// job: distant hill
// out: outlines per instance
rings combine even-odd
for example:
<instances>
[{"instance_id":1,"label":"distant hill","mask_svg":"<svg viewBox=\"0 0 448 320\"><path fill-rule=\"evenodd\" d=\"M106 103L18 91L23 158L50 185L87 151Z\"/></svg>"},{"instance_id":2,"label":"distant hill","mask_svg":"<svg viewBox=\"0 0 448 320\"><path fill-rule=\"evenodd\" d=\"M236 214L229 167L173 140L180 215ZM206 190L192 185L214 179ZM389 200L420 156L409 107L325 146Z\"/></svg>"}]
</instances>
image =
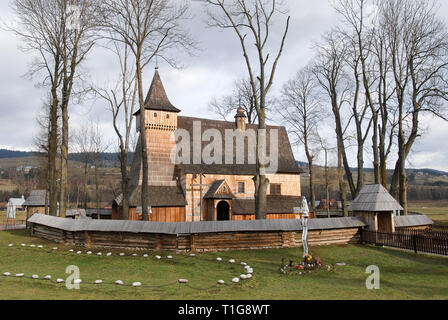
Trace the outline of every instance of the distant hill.
<instances>
[{"instance_id":1,"label":"distant hill","mask_svg":"<svg viewBox=\"0 0 448 320\"><path fill-rule=\"evenodd\" d=\"M17 151L4 149L0 149L0 159L21 159L32 158L45 155L43 153L22 151ZM101 167L119 167L118 153L102 153L100 156ZM79 162L83 162L85 157L83 153L69 153L69 160ZM133 157L133 153L129 153L129 161L132 162ZM90 159L90 164L94 163ZM18 163L18 165L23 165L23 163Z\"/></svg>"},{"instance_id":2,"label":"distant hill","mask_svg":"<svg viewBox=\"0 0 448 320\"><path fill-rule=\"evenodd\" d=\"M419 174L432 176L439 177L444 176L448 176L448 172L432 169L426 168L422 168L424 169L407 169L408 174L410 175L415 174ZM306 171L310 168L307 162L297 161L297 163L300 167ZM375 169L371 168L364 168L365 172L368 173L373 173ZM357 172L357 168L351 168L351 171L356 172ZM388 174L393 174L393 170L388 170ZM321 166L317 166L315 167L324 168Z\"/></svg>"}]
</instances>

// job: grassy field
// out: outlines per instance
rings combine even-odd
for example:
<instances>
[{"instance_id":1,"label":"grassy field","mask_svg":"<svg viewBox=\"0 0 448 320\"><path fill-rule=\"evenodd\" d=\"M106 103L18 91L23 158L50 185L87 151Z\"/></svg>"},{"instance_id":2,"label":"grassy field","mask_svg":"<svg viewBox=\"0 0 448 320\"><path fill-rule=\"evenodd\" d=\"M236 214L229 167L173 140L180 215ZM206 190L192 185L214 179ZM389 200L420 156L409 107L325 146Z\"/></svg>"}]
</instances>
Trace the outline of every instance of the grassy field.
<instances>
[{"instance_id":1,"label":"grassy field","mask_svg":"<svg viewBox=\"0 0 448 320\"><path fill-rule=\"evenodd\" d=\"M444 226L448 226L448 201L429 201L425 202L411 202L409 205L409 210L412 211L428 215L435 223L436 227L437 225Z\"/></svg>"},{"instance_id":2,"label":"grassy field","mask_svg":"<svg viewBox=\"0 0 448 320\"><path fill-rule=\"evenodd\" d=\"M173 260L155 260L155 253L149 253L148 259L142 256L144 252L138 252L139 257L132 257L130 251L124 251L128 256L122 257L118 256L119 251L111 251L115 254L110 257L83 254L78 255L67 252L71 247L62 246L56 251L51 250L56 244L30 237L27 231L10 231L0 233L0 299L157 299L172 300L195 299L231 299L242 300L265 299L273 300L320 299L448 299L448 258L420 255L394 250L364 246L331 246L310 248L313 254L322 258L325 264L343 262L348 265L341 267L336 266L334 272L319 272L302 275L284 275L279 272L282 260L297 259L302 253L301 249L266 250L198 254L195 258L184 254L173 254ZM65 270L68 265L77 265L80 269L80 277L83 281L80 290L67 290L64 284L55 284L54 279L59 278L66 278ZM365 270L368 265L378 265L381 273L381 290L366 290L365 283L367 276ZM253 279L236 284L231 284L231 279L244 271L240 261L246 261L255 271ZM121 280L128 284L138 280L147 287L135 288L112 285L117 280ZM53 281L41 281L29 279L34 274L41 276L52 275ZM8 277L1 276L5 271L12 274L25 273L25 278ZM182 278L190 280L187 286L175 283ZM91 285L93 281L98 279L111 284ZM29 244L44 245L44 249L30 248ZM219 286L215 283L221 279L227 283L223 286ZM226 262L232 258L236 260L236 265ZM217 263L216 257L221 257L223 262ZM27 244L26 248L20 247L21 242ZM165 258L169 253L158 253ZM14 247L8 247L8 243L15 243ZM86 252L85 248L78 249Z\"/></svg>"}]
</instances>

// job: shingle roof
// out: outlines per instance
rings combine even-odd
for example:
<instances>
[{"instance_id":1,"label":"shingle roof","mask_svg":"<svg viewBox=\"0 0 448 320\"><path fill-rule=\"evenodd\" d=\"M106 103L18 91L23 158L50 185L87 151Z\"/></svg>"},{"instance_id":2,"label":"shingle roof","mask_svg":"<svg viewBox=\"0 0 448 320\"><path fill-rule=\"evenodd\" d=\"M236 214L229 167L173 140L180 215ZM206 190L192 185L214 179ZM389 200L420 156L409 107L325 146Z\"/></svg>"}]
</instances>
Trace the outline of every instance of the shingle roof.
<instances>
[{"instance_id":1,"label":"shingle roof","mask_svg":"<svg viewBox=\"0 0 448 320\"><path fill-rule=\"evenodd\" d=\"M395 227L397 228L412 227L424 226L433 225L434 223L428 216L424 215L410 215L406 216L400 216L394 217L395 221Z\"/></svg>"},{"instance_id":2,"label":"shingle roof","mask_svg":"<svg viewBox=\"0 0 448 320\"><path fill-rule=\"evenodd\" d=\"M349 205L348 210L350 211L379 212L402 211L403 207L394 199L382 185L368 185L362 189L362 190L353 202Z\"/></svg>"},{"instance_id":3,"label":"shingle roof","mask_svg":"<svg viewBox=\"0 0 448 320\"><path fill-rule=\"evenodd\" d=\"M79 220L66 219L38 214L34 214L27 222L44 225L71 232L90 231L117 232L144 233L154 233L175 235L184 234L194 234L236 232L247 232L302 231L302 225L300 220L268 220L199 222L169 223L137 221L107 220ZM363 219L358 217L349 217L345 218L321 219L309 219L308 224L309 230L326 230L363 227L367 226Z\"/></svg>"},{"instance_id":4,"label":"shingle roof","mask_svg":"<svg viewBox=\"0 0 448 320\"><path fill-rule=\"evenodd\" d=\"M35 206L37 207L41 206L41 207L45 206L46 190L35 190L31 191L30 195L26 200L23 206L31 207ZM47 196L47 205L49 205L49 200Z\"/></svg>"},{"instance_id":5,"label":"shingle roof","mask_svg":"<svg viewBox=\"0 0 448 320\"><path fill-rule=\"evenodd\" d=\"M179 113L180 110L173 106L169 100L161 80L157 69L156 68L152 83L145 101L145 109L149 110L153 110L173 112ZM140 113L140 109L134 114L136 115Z\"/></svg>"},{"instance_id":6,"label":"shingle roof","mask_svg":"<svg viewBox=\"0 0 448 320\"><path fill-rule=\"evenodd\" d=\"M226 164L225 152L222 152L222 164L214 164L210 165L204 164L182 164L180 165L184 173L195 173L231 175L255 175L257 172L255 164L249 164L249 156L248 143L245 143L244 158L244 164L238 164L237 157L237 145L234 141L233 146L233 160L230 165ZM267 126L266 139L267 156L271 154L270 141L274 129L278 131L278 168L273 168L274 170L267 169L268 173L302 174L303 171L296 162L294 156L286 129L278 126ZM219 131L222 138L225 139L227 130L234 132L236 127L234 122L230 122L206 119L189 117L178 116L178 129L187 130L190 134L190 146L194 145L194 123L200 123L201 129L201 133L211 129ZM258 125L252 124L247 124L246 130L252 130L256 133L258 129ZM202 151L211 142L202 141ZM194 150L193 146L190 150L190 159L194 159L193 154ZM223 149L225 145L225 141L223 141Z\"/></svg>"},{"instance_id":7,"label":"shingle roof","mask_svg":"<svg viewBox=\"0 0 448 320\"><path fill-rule=\"evenodd\" d=\"M235 197L231 191L229 187L226 193L219 193L218 192L223 184L227 185L224 180L217 180L212 183L212 184L206 194L205 193L204 199L231 199L235 198Z\"/></svg>"},{"instance_id":8,"label":"shingle roof","mask_svg":"<svg viewBox=\"0 0 448 320\"><path fill-rule=\"evenodd\" d=\"M148 186L149 192L149 202L150 206L155 207L181 207L187 205L184 193L180 187L160 186ZM130 199L130 206L135 207L141 206L141 186L139 186L134 188L131 192ZM122 194L114 200L117 205L121 205L122 201Z\"/></svg>"}]
</instances>

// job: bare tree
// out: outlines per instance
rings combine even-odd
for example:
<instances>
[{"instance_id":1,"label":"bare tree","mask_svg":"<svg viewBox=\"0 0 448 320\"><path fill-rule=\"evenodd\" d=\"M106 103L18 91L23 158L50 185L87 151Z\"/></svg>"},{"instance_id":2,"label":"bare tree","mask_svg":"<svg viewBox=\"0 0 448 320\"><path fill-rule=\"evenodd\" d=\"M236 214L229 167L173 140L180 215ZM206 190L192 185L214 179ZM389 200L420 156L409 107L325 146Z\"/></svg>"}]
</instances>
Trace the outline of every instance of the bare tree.
<instances>
[{"instance_id":1,"label":"bare tree","mask_svg":"<svg viewBox=\"0 0 448 320\"><path fill-rule=\"evenodd\" d=\"M98 96L105 100L112 115L114 129L118 138L121 175L123 219L127 221L129 212L129 166L128 162L131 139L134 110L137 103L137 84L135 74L135 68L133 68L133 61L130 61L130 50L127 45L113 40L113 51L117 58L120 68L120 76L114 88L109 90L105 89L94 89ZM124 121L120 123L121 117ZM119 124L124 124L124 127Z\"/></svg>"},{"instance_id":2,"label":"bare tree","mask_svg":"<svg viewBox=\"0 0 448 320\"><path fill-rule=\"evenodd\" d=\"M241 46L245 60L254 99L255 108L257 112L259 131L257 142L257 174L254 178L256 203L255 208L256 219L266 219L266 197L269 180L266 175L266 158L262 151L266 149L266 116L267 96L273 84L278 63L282 54L289 28L290 16L286 20L286 24L278 49L271 53L267 46L273 34L272 26L277 16L285 14L282 10L282 2L274 0L234 0L226 2L225 0L202 0L208 5L210 21L208 25L222 29L232 29L237 36ZM255 45L256 53L252 56L248 46L248 42Z\"/></svg>"},{"instance_id":3,"label":"bare tree","mask_svg":"<svg viewBox=\"0 0 448 320\"><path fill-rule=\"evenodd\" d=\"M304 68L297 73L294 78L288 81L283 87L279 111L283 121L288 124L288 131L293 134L296 138L295 144L303 145L309 166L310 182L310 199L313 212L316 212L316 202L314 186L314 168L313 163L320 150L319 145L320 139L318 130L321 122L325 117L323 108L318 95L318 90L315 78L310 68Z\"/></svg>"},{"instance_id":4,"label":"bare tree","mask_svg":"<svg viewBox=\"0 0 448 320\"><path fill-rule=\"evenodd\" d=\"M230 120L229 117L233 117L237 108L242 108L247 116L247 120L249 124L255 124L257 120L257 114L255 104L255 99L252 91L252 87L248 79L241 78L235 82L232 94L224 96L218 99L214 98L209 104L209 109L226 121ZM266 112L269 113L269 106L274 102L269 100L266 107ZM259 95L259 89L256 94Z\"/></svg>"},{"instance_id":5,"label":"bare tree","mask_svg":"<svg viewBox=\"0 0 448 320\"><path fill-rule=\"evenodd\" d=\"M61 19L61 7L54 4L53 1L37 0L16 0L10 4L17 17L16 25L7 27L7 30L14 32L22 41L22 49L26 52L36 54L36 57L30 69L28 74L30 78L34 78L39 77L39 85L48 88L49 92L49 114L48 129L49 133L48 144L48 162L49 172L48 176L49 202L49 215L57 215L57 170L56 166L58 147L58 108L60 100L58 93L58 89L62 81L62 73L63 59L61 49L63 41L64 25Z\"/></svg>"},{"instance_id":6,"label":"bare tree","mask_svg":"<svg viewBox=\"0 0 448 320\"><path fill-rule=\"evenodd\" d=\"M90 139L90 143L92 147L92 153L91 157L93 161L94 166L95 186L95 197L97 214L97 218L100 219L100 209L101 197L99 175L99 168L101 164L101 156L109 147L108 143L105 140L104 134L98 121L92 121L90 125L89 135Z\"/></svg>"},{"instance_id":7,"label":"bare tree","mask_svg":"<svg viewBox=\"0 0 448 320\"><path fill-rule=\"evenodd\" d=\"M69 143L69 106L74 94L74 86L80 75L79 68L92 48L97 36L97 30L98 0L54 0L56 5L61 7L61 19L63 27L62 42L60 50L62 58L62 76L61 99L60 105L62 121L61 162L61 179L60 202L60 216L65 217L67 208L68 194L68 165ZM83 93L81 89L79 93Z\"/></svg>"},{"instance_id":8,"label":"bare tree","mask_svg":"<svg viewBox=\"0 0 448 320\"><path fill-rule=\"evenodd\" d=\"M335 122L335 129L337 141L338 176L340 195L343 206L344 215L348 216L346 188L344 180L344 168L352 194L356 193L352 175L346 154L345 141L345 134L350 123L350 120L344 125L341 111L344 106L349 100L349 86L344 69L347 51L347 47L342 38L336 32L330 32L324 36L324 41L321 45L317 45L318 52L313 67L313 71L319 84L330 99L331 106Z\"/></svg>"},{"instance_id":9,"label":"bare tree","mask_svg":"<svg viewBox=\"0 0 448 320\"><path fill-rule=\"evenodd\" d=\"M75 129L72 135L73 149L77 152L82 156L84 168L83 169L83 183L82 194L83 208L87 210L89 194L88 189L88 178L90 165L93 161L92 157L93 151L92 141L90 137L91 124L87 123L83 123L79 128Z\"/></svg>"},{"instance_id":10,"label":"bare tree","mask_svg":"<svg viewBox=\"0 0 448 320\"><path fill-rule=\"evenodd\" d=\"M182 20L188 18L188 6L186 2L175 5L174 1L164 0L107 0L102 2L102 20L101 24L106 31L108 37L127 45L134 56L136 71L138 102L141 110L140 119L140 128L143 179L142 177L142 217L144 221L148 220L149 203L148 192L148 159L146 138L146 128L145 105L143 86L143 69L157 56L171 65L176 67L176 61L168 54L172 49L181 47L190 52L196 45L187 32L182 29Z\"/></svg>"},{"instance_id":11,"label":"bare tree","mask_svg":"<svg viewBox=\"0 0 448 320\"><path fill-rule=\"evenodd\" d=\"M381 13L380 24L385 28L388 53L391 58L391 70L395 84L395 97L398 114L398 157L392 182L391 191L392 195L399 195L400 202L404 209L404 214L407 214L407 187L406 160L415 142L421 134L420 123L421 114L427 112L446 120L444 106L441 101L448 101L448 85L446 80L448 69L448 35L446 26L437 16L437 9L436 2L428 0L418 2L398 0L388 0L377 3Z\"/></svg>"}]
</instances>

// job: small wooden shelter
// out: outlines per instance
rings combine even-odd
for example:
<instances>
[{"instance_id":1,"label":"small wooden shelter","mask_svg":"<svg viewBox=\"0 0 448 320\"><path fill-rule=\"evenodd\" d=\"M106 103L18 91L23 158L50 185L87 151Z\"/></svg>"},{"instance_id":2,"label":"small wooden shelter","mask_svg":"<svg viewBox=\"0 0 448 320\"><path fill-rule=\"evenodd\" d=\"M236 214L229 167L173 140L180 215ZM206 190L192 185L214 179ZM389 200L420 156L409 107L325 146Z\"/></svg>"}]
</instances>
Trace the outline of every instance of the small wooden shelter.
<instances>
[{"instance_id":1,"label":"small wooden shelter","mask_svg":"<svg viewBox=\"0 0 448 320\"><path fill-rule=\"evenodd\" d=\"M45 190L32 190L29 196L24 203L23 206L26 207L27 213L27 219L36 213L45 214L49 205L49 199L48 192Z\"/></svg>"},{"instance_id":2,"label":"small wooden shelter","mask_svg":"<svg viewBox=\"0 0 448 320\"><path fill-rule=\"evenodd\" d=\"M348 209L355 216L364 218L369 227L368 228L372 231L387 232L391 233L395 232L394 212L403 210L403 208L389 193L382 185L367 185L359 194L351 204Z\"/></svg>"}]
</instances>

